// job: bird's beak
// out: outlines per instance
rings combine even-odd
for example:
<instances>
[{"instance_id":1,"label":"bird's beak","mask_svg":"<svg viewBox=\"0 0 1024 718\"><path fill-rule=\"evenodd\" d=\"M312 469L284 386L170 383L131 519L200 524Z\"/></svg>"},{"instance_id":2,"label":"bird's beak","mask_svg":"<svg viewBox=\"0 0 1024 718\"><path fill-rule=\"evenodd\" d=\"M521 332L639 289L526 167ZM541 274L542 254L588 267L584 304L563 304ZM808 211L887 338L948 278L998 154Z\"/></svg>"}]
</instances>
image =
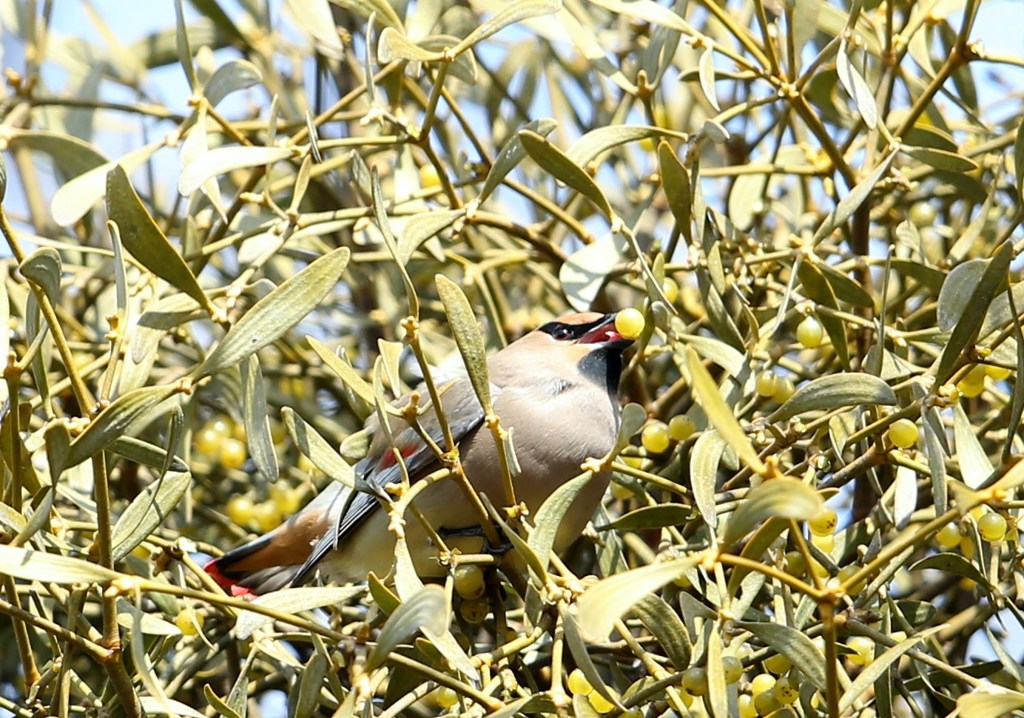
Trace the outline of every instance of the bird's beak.
<instances>
[{"instance_id":1,"label":"bird's beak","mask_svg":"<svg viewBox=\"0 0 1024 718\"><path fill-rule=\"evenodd\" d=\"M608 348L623 349L633 343L633 339L626 338L615 329L615 313L605 315L599 320L583 335L578 340L578 344L600 344Z\"/></svg>"}]
</instances>

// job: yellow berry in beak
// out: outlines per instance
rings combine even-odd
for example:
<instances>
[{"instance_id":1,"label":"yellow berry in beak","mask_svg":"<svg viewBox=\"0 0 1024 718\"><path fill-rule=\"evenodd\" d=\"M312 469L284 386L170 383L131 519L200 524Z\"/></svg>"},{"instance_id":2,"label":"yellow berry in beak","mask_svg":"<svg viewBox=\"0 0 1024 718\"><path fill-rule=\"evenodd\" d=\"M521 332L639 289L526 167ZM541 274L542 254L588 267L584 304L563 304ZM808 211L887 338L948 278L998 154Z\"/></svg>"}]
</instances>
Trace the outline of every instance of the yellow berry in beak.
<instances>
[{"instance_id":1,"label":"yellow berry in beak","mask_svg":"<svg viewBox=\"0 0 1024 718\"><path fill-rule=\"evenodd\" d=\"M645 324L645 320L643 314L635 308L627 308L618 312L615 318L615 330L626 339L637 339L643 331Z\"/></svg>"}]
</instances>

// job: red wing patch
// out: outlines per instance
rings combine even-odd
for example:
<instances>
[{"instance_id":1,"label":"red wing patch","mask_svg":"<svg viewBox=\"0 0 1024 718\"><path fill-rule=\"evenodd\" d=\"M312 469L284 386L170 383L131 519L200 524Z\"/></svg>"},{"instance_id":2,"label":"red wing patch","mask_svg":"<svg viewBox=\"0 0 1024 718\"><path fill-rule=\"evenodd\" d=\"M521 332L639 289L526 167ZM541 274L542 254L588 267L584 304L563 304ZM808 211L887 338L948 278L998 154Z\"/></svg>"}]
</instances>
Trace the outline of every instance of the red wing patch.
<instances>
[{"instance_id":1,"label":"red wing patch","mask_svg":"<svg viewBox=\"0 0 1024 718\"><path fill-rule=\"evenodd\" d=\"M397 461L394 450L388 449L382 456L377 463L377 470L382 471L396 465ZM403 459L408 459L419 450L419 445L409 445L400 450Z\"/></svg>"},{"instance_id":2,"label":"red wing patch","mask_svg":"<svg viewBox=\"0 0 1024 718\"><path fill-rule=\"evenodd\" d=\"M249 588L242 586L235 580L225 574L220 567L217 558L209 562L203 567L206 572L217 584L230 593L231 596L238 597L255 598L257 594Z\"/></svg>"}]
</instances>

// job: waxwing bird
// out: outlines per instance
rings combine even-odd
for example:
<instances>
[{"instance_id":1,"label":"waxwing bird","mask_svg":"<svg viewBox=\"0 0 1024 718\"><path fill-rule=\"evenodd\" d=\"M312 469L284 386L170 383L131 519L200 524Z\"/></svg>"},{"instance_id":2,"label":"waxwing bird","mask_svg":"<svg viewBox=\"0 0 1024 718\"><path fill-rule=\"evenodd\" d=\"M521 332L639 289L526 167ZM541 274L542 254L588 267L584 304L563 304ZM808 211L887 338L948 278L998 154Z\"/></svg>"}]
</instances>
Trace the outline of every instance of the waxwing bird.
<instances>
[{"instance_id":1,"label":"waxwing bird","mask_svg":"<svg viewBox=\"0 0 1024 718\"><path fill-rule=\"evenodd\" d=\"M632 341L615 330L615 314L578 313L565 315L538 328L487 359L495 411L504 427L512 429L514 450L521 470L513 479L517 501L524 503L533 515L556 488L580 474L583 460L602 457L614 446L619 420L618 385L622 367L621 353ZM392 446L373 417L366 426L375 431L367 455L354 467L357 483L374 491L354 491L334 481L303 509L279 527L207 564L206 571L233 594L264 593L304 582L317 571L328 581L363 582L370 571L383 576L394 563L395 534L390 531L385 486L401 481L401 469ZM469 482L497 506L505 502L504 483L493 435L483 424L484 412L466 375L451 382L441 393L441 403ZM448 545L466 552L480 552L480 515L470 506L456 481L446 478L429 485L415 498L414 505ZM441 462L413 428L396 416L391 422L393 440L413 482L441 468ZM558 530L554 550L564 550L581 532L601 501L609 476L595 476L580 492ZM420 521L406 515L406 538L417 571L423 576L441 576L446 570L436 561L437 550ZM422 430L443 448L442 429L431 407L417 419Z\"/></svg>"}]
</instances>

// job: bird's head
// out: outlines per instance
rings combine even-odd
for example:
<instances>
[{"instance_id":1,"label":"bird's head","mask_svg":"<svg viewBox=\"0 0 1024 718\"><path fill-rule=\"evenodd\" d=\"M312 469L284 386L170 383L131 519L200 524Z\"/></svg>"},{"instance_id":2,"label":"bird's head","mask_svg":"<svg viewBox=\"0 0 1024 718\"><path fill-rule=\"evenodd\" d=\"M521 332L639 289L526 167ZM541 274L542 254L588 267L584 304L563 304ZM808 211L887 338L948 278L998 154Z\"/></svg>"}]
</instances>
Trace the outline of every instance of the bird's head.
<instances>
[{"instance_id":1,"label":"bird's head","mask_svg":"<svg viewBox=\"0 0 1024 718\"><path fill-rule=\"evenodd\" d=\"M586 312L563 315L541 326L521 339L524 348L529 348L538 360L546 364L550 361L575 365L583 375L608 386L610 392L616 392L622 365L621 356L624 349L633 343L633 339L624 337L615 327L616 313L604 314Z\"/></svg>"}]
</instances>

